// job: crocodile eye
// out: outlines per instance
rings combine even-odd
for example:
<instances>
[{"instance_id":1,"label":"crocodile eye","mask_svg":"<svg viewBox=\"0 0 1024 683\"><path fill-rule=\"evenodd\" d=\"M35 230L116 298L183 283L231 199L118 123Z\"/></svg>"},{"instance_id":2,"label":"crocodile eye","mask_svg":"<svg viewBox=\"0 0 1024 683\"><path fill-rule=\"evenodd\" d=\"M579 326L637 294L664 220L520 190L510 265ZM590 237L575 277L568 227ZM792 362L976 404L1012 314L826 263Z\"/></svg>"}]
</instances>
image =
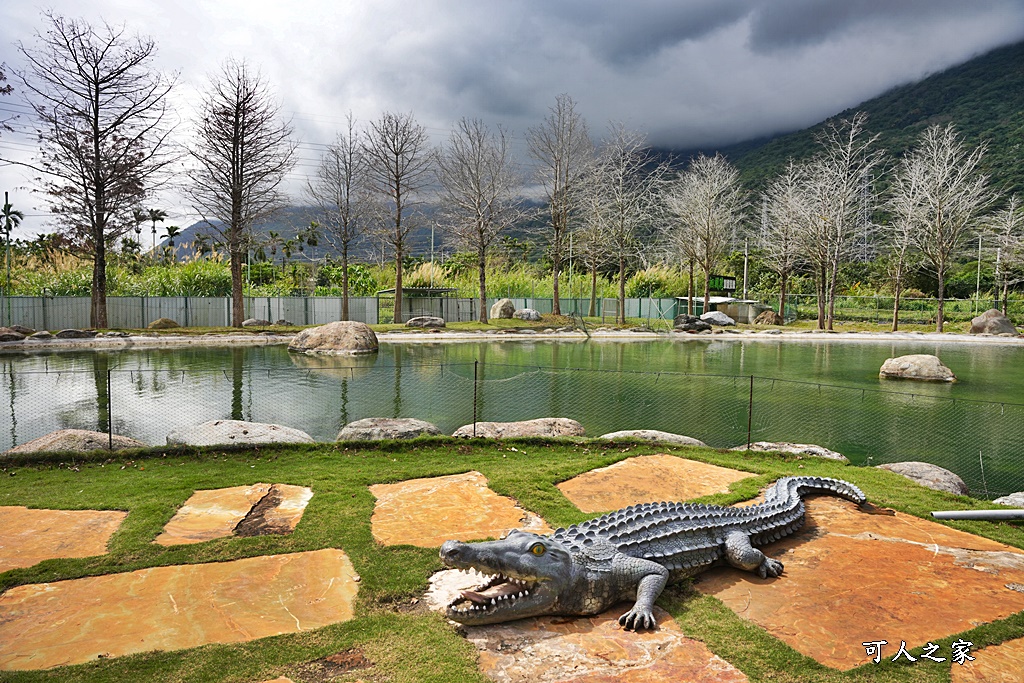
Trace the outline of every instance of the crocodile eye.
<instances>
[{"instance_id":1,"label":"crocodile eye","mask_svg":"<svg viewBox=\"0 0 1024 683\"><path fill-rule=\"evenodd\" d=\"M541 543L535 543L530 549L531 553L537 556L542 556L546 551L545 546Z\"/></svg>"}]
</instances>

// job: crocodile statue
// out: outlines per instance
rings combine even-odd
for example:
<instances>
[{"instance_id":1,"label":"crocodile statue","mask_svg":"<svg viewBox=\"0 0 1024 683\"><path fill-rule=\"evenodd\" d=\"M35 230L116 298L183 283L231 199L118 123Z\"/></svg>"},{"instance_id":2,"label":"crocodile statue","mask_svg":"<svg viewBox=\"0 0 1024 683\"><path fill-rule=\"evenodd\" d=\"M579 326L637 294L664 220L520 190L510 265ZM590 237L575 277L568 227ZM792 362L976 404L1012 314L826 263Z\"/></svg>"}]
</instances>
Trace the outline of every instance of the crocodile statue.
<instances>
[{"instance_id":1,"label":"crocodile statue","mask_svg":"<svg viewBox=\"0 0 1024 683\"><path fill-rule=\"evenodd\" d=\"M728 564L765 578L780 576L784 565L755 548L793 533L803 525L805 509L801 496L806 493L826 493L853 501L869 512L872 508L860 488L839 479L803 476L781 478L766 491L764 502L744 508L682 503L648 503L631 506L543 536L514 529L501 540L472 543L447 540L440 549L441 560L447 567L480 572L489 578L479 587L462 592L445 610L447 618L466 625L481 625L543 615L594 615L627 598L636 602L618 621L627 630L655 627L652 607L668 582L692 576L718 564Z\"/></svg>"}]
</instances>

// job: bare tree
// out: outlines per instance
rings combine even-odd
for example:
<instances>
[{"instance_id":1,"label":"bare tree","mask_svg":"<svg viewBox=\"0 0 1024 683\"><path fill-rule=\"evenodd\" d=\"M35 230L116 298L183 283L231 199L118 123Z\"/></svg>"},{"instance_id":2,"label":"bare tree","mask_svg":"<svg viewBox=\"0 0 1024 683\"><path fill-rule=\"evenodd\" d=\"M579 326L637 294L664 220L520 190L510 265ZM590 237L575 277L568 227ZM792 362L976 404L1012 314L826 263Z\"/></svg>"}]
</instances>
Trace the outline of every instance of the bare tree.
<instances>
[{"instance_id":1,"label":"bare tree","mask_svg":"<svg viewBox=\"0 0 1024 683\"><path fill-rule=\"evenodd\" d=\"M902 178L916 177L913 219L916 246L935 271L938 282L938 308L936 318L936 331L943 332L944 319L945 281L950 263L960 252L965 242L978 227L985 211L992 201L987 177L979 172L978 167L985 151L984 145L969 150L952 125L943 126L933 125L924 132L917 147L904 158L897 173ZM910 183L904 182L903 187L910 187Z\"/></svg>"},{"instance_id":2,"label":"bare tree","mask_svg":"<svg viewBox=\"0 0 1024 683\"><path fill-rule=\"evenodd\" d=\"M124 28L104 24L96 28L86 22L46 12L46 33L37 33L34 47L17 44L27 63L27 70L15 72L22 84L38 124L39 157L23 164L42 174L42 191L47 195L67 244L93 261L90 322L93 327L107 328L106 289L107 250L136 225L132 212L164 178L168 165L177 159L169 142L170 129L165 101L176 80L156 72L151 64L157 48L150 38L127 35Z\"/></svg>"},{"instance_id":3,"label":"bare tree","mask_svg":"<svg viewBox=\"0 0 1024 683\"><path fill-rule=\"evenodd\" d=\"M480 120L462 118L452 132L447 143L438 153L437 174L440 183L443 227L476 254L479 274L479 321L485 323L488 319L486 280L487 252L498 237L523 217L519 195L522 184L518 170L514 164L505 131L499 127L493 132Z\"/></svg>"},{"instance_id":4,"label":"bare tree","mask_svg":"<svg viewBox=\"0 0 1024 683\"><path fill-rule=\"evenodd\" d=\"M744 190L740 184L738 171L721 155L710 157L701 154L691 162L690 167L669 185L664 199L667 209L679 226L685 226L686 238L694 242L695 261L704 273L704 310L708 311L710 300L710 279L712 272L727 252L736 227L742 223L747 205Z\"/></svg>"},{"instance_id":5,"label":"bare tree","mask_svg":"<svg viewBox=\"0 0 1024 683\"><path fill-rule=\"evenodd\" d=\"M778 314L784 318L788 279L803 261L804 245L801 237L809 219L809 209L804 184L804 168L790 161L785 171L771 183L764 195L764 221L760 244L765 265L779 276L780 282Z\"/></svg>"},{"instance_id":6,"label":"bare tree","mask_svg":"<svg viewBox=\"0 0 1024 683\"><path fill-rule=\"evenodd\" d=\"M593 155L593 144L589 137L586 123L576 109L576 103L568 94L557 96L555 106L550 109L550 113L539 126L529 130L527 136L529 154L538 165L537 175L544 188L548 205L553 282L553 313L560 316L559 287L559 276L571 226L578 204L575 196L582 184Z\"/></svg>"},{"instance_id":7,"label":"bare tree","mask_svg":"<svg viewBox=\"0 0 1024 683\"><path fill-rule=\"evenodd\" d=\"M396 268L394 323L402 323L402 290L403 260L406 253L406 240L417 219L416 209L422 201L422 193L432 178L433 158L426 129L415 121L412 115L385 112L379 120L371 123L365 139L363 151L366 158L369 179L372 187L383 200L383 210L387 215L386 222L375 227L378 236L394 253Z\"/></svg>"},{"instance_id":8,"label":"bare tree","mask_svg":"<svg viewBox=\"0 0 1024 683\"><path fill-rule=\"evenodd\" d=\"M342 261L342 320L349 320L349 251L352 243L364 230L371 211L371 201L366 162L363 152L361 137L356 130L353 115L348 113L346 131L338 133L334 143L328 147L315 174L307 183L307 193L318 209L318 219L327 240L340 250Z\"/></svg>"},{"instance_id":9,"label":"bare tree","mask_svg":"<svg viewBox=\"0 0 1024 683\"><path fill-rule=\"evenodd\" d=\"M1018 284L1024 280L1024 208L1016 195L1012 195L1003 208L992 214L986 224L986 231L994 238L998 251L996 263L997 279L996 286L1001 288L1001 296L997 293L997 299L1001 299L1001 310L1005 316L1007 312L1007 300L1009 286Z\"/></svg>"},{"instance_id":10,"label":"bare tree","mask_svg":"<svg viewBox=\"0 0 1024 683\"><path fill-rule=\"evenodd\" d=\"M279 118L280 107L273 99L261 76L243 61L227 60L218 75L212 76L203 100L201 112L190 153L195 163L189 174L191 182L190 194L196 208L207 224L220 235L229 253L232 284L232 325L239 328L245 318L242 267L252 238L251 229L254 222L267 216L282 207L286 198L280 188L285 175L292 168L295 145L290 139L293 127Z\"/></svg>"},{"instance_id":11,"label":"bare tree","mask_svg":"<svg viewBox=\"0 0 1024 683\"><path fill-rule=\"evenodd\" d=\"M611 133L604 143L580 192L585 215L591 230L599 235L609 256L618 263L618 323L625 325L625 290L627 262L634 256L640 246L639 234L642 227L653 226L660 208L660 191L665 181L668 165L655 163L646 145L646 137L640 133L628 130L621 124L612 125Z\"/></svg>"},{"instance_id":12,"label":"bare tree","mask_svg":"<svg viewBox=\"0 0 1024 683\"><path fill-rule=\"evenodd\" d=\"M888 274L892 283L894 299L891 331L898 331L901 300L906 278L909 272L919 266L920 254L916 247L916 234L919 211L922 200L921 194L922 188L921 166L904 168L892 178L892 184L886 206L891 217L889 223L882 228L883 239L889 250L890 260L888 266Z\"/></svg>"},{"instance_id":13,"label":"bare tree","mask_svg":"<svg viewBox=\"0 0 1024 683\"><path fill-rule=\"evenodd\" d=\"M827 329L833 329L835 301L839 267L849 255L858 236L863 234L864 222L869 214L873 199L871 191L872 175L884 158L884 152L871 149L878 136L866 136L864 128L868 116L862 112L857 112L852 119L830 123L817 139L823 150L812 163L811 182L818 186L815 193L820 200L818 208L822 222L821 236L825 238L827 257L823 274L826 285L821 288L827 299L827 312L825 322Z\"/></svg>"}]
</instances>

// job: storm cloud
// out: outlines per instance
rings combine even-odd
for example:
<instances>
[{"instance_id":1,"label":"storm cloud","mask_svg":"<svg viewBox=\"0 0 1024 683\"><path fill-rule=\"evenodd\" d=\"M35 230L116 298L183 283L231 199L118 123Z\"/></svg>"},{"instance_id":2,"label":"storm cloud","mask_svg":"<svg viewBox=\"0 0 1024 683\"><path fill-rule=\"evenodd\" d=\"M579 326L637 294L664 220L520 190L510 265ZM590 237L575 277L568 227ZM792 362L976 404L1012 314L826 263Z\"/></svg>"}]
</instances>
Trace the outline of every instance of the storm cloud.
<instances>
[{"instance_id":1,"label":"storm cloud","mask_svg":"<svg viewBox=\"0 0 1024 683\"><path fill-rule=\"evenodd\" d=\"M175 102L186 132L197 94L226 57L245 58L258 67L280 98L304 145L296 180L313 167L317 146L331 140L348 110L364 122L387 110L413 113L439 143L459 117L478 117L510 129L520 150L526 130L539 122L560 92L573 95L596 136L613 120L646 131L652 144L677 148L711 147L804 127L900 84L914 81L999 46L1024 39L1024 0L675 0L608 1L604 0L415 0L305 0L289 4L252 0L156 2L152 0L93 0L85 9L75 0L50 0L54 11L98 23L104 20L153 37L159 46L159 68L181 72ZM0 57L9 71L20 63L14 41L31 44L33 33L44 28L39 9L22 2L6 8L7 19L0 26ZM24 154L30 145L16 134L0 135L0 156ZM26 186L26 174L2 167L0 183ZM17 101L17 93L0 101L0 107ZM15 125L25 132L24 117Z\"/></svg>"}]
</instances>

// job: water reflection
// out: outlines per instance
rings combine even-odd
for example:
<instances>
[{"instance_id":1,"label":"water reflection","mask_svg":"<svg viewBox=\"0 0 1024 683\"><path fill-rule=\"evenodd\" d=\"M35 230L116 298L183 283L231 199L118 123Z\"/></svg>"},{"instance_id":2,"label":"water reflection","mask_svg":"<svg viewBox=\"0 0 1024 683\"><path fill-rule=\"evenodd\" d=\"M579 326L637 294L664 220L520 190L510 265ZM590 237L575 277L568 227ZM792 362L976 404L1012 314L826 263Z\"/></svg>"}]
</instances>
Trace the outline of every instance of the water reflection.
<instances>
[{"instance_id":1,"label":"water reflection","mask_svg":"<svg viewBox=\"0 0 1024 683\"><path fill-rule=\"evenodd\" d=\"M481 420L509 420L562 415L580 420L591 435L636 427L686 433L721 448L745 442L750 374L757 377L752 429L756 439L820 443L862 462L870 454L877 462L932 453L973 453L1021 455L1020 440L1001 414L976 409L968 420L960 399L1016 403L1024 398L1024 349L1011 346L952 344L938 346L939 357L962 379L955 385L880 381L877 370L889 356L936 352L935 344L802 341L794 342L688 339L652 342L518 342L382 344L379 354L351 357L290 354L282 347L202 348L60 353L5 357L1 383L9 404L0 419L0 446L4 449L63 427L113 430L151 444L162 444L171 429L212 419L247 419L301 428L319 440L332 441L343 424L366 417L416 417L433 422L448 434L477 415Z\"/></svg>"}]
</instances>

